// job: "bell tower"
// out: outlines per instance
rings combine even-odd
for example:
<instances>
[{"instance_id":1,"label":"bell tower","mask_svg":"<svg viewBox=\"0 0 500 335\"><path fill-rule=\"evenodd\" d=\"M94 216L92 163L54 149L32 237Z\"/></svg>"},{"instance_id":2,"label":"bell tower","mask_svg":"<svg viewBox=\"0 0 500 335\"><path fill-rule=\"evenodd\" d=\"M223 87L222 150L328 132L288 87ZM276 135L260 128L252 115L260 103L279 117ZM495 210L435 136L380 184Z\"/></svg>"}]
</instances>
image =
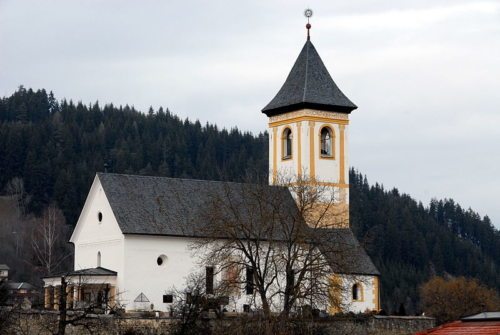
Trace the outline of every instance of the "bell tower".
<instances>
[{"instance_id":1,"label":"bell tower","mask_svg":"<svg viewBox=\"0 0 500 335\"><path fill-rule=\"evenodd\" d=\"M269 184L277 184L280 176L289 176L297 178L303 178L316 185L330 188L335 195L335 205L338 212L335 226L349 227L349 193L348 134L349 114L358 107L346 97L334 82L311 41L309 33L311 26L308 21L307 27L307 39L284 84L274 98L261 110L269 117ZM306 11L305 15L309 18L313 14Z\"/></svg>"}]
</instances>

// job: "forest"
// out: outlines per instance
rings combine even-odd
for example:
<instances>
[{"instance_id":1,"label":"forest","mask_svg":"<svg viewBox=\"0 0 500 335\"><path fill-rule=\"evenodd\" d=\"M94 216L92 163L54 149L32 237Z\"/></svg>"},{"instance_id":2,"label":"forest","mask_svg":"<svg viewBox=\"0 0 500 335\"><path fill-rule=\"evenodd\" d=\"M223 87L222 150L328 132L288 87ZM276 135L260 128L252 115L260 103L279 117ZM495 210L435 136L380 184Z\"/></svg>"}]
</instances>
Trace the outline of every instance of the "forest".
<instances>
[{"instance_id":1,"label":"forest","mask_svg":"<svg viewBox=\"0 0 500 335\"><path fill-rule=\"evenodd\" d=\"M14 188L23 209L23 215L35 218L42 217L47 213L59 213L67 228L66 234L76 222L96 172L103 171L123 173L218 180L240 181L247 180L249 175L266 180L268 171L268 133L254 134L233 129L220 129L215 125L179 118L168 109L150 109L145 114L130 106L120 106L76 103L66 100L57 100L51 91L26 89L22 86L10 96L0 99L0 190L2 196L12 196ZM462 276L474 278L500 292L500 233L487 216L482 217L471 209L465 209L451 199L433 200L428 204L423 204L395 189L388 190L378 183L371 184L361 172L350 169L350 211L352 228L382 274L382 304L386 313L420 313L419 286L434 275L449 277ZM12 250L7 248L7 243L0 243L0 259L13 259ZM13 270L17 280L29 280L25 272Z\"/></svg>"}]
</instances>

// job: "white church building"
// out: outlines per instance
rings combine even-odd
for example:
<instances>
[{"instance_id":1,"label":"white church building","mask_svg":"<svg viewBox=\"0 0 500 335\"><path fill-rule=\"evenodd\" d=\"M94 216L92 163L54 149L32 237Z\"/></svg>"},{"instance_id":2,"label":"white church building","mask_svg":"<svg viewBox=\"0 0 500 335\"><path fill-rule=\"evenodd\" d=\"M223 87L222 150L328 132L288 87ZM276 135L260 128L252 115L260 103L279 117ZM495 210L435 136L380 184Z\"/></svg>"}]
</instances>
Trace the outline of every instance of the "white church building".
<instances>
[{"instance_id":1,"label":"white church building","mask_svg":"<svg viewBox=\"0 0 500 335\"><path fill-rule=\"evenodd\" d=\"M190 274L200 272L213 277L213 270L200 265L199 258L190 247L195 239L202 237L199 232L204 223L200 212L211 194L218 192L223 185L239 185L224 182L102 173L97 172L70 241L74 246L74 271L63 274L67 284L67 306L74 309L83 304L107 298L128 311L149 310L168 312ZM344 311L362 312L380 310L379 279L380 274L349 228L348 126L350 113L357 108L340 90L331 77L312 43L308 37L283 86L269 104L261 111L269 117L269 188L274 188L280 175L307 176L312 183L330 188L338 196L336 207L341 215L331 219L337 221L332 232L354 251L355 262L351 262L349 269L338 274L332 266L331 273L341 279L346 288L342 296ZM45 308L58 309L62 276L45 277ZM231 297L234 304L225 308L242 313L257 306L251 306L250 293L243 288ZM285 195L290 201L289 206L296 206L292 195ZM325 307L325 311L332 313L340 311ZM280 187L281 191L289 193L287 188Z\"/></svg>"}]
</instances>

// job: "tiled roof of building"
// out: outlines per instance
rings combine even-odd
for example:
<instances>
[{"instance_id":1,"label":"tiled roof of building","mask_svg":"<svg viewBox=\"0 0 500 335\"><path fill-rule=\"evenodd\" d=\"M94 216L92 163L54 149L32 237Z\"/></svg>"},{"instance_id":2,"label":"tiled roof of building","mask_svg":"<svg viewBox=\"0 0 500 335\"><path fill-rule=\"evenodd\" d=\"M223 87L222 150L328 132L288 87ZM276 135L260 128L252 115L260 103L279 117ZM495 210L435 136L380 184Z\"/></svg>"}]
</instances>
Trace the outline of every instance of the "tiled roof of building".
<instances>
[{"instance_id":1,"label":"tiled roof of building","mask_svg":"<svg viewBox=\"0 0 500 335\"><path fill-rule=\"evenodd\" d=\"M473 323L460 321L456 321L425 331L416 333L415 335L496 335L500 334L500 321L482 321Z\"/></svg>"},{"instance_id":2,"label":"tiled roof of building","mask_svg":"<svg viewBox=\"0 0 500 335\"><path fill-rule=\"evenodd\" d=\"M416 333L415 335L500 335L500 312L484 312L486 313L481 313L467 317L462 318L460 321L456 321L444 324L438 327Z\"/></svg>"},{"instance_id":3,"label":"tiled roof of building","mask_svg":"<svg viewBox=\"0 0 500 335\"><path fill-rule=\"evenodd\" d=\"M10 268L5 264L0 264L0 270L9 270Z\"/></svg>"},{"instance_id":4,"label":"tiled roof of building","mask_svg":"<svg viewBox=\"0 0 500 335\"><path fill-rule=\"evenodd\" d=\"M277 94L268 105L263 108L262 112L268 116L272 116L291 111L307 108L329 111L349 113L358 107L350 101L338 87L330 75L314 46L309 39L305 44L290 72L285 82Z\"/></svg>"}]
</instances>

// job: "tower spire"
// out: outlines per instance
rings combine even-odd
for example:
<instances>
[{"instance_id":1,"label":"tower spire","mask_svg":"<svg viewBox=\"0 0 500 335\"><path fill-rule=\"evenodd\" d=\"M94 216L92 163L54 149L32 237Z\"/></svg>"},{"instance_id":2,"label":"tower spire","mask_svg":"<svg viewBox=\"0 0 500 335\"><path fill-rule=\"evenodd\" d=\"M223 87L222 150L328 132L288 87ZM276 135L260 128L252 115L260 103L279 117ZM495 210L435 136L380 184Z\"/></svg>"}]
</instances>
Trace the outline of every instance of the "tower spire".
<instances>
[{"instance_id":1,"label":"tower spire","mask_svg":"<svg viewBox=\"0 0 500 335\"><path fill-rule=\"evenodd\" d=\"M309 42L310 38L310 31L311 25L309 21L310 21L310 17L313 15L313 11L309 8L308 8L304 11L304 15L307 19L306 30L307 28L307 39Z\"/></svg>"}]
</instances>

